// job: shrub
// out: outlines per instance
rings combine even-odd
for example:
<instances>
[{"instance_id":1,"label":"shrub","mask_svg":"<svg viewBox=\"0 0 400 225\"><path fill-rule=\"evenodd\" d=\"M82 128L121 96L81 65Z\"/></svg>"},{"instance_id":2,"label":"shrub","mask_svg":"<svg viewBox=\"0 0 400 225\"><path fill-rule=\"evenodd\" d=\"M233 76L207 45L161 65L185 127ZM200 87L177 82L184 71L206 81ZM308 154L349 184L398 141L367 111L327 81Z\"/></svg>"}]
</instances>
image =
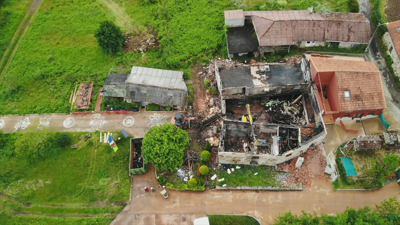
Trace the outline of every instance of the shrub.
<instances>
[{"instance_id":1,"label":"shrub","mask_svg":"<svg viewBox=\"0 0 400 225\"><path fill-rule=\"evenodd\" d=\"M160 106L157 104L150 103L152 104L148 104L146 108L146 111L159 111L160 110Z\"/></svg>"},{"instance_id":2,"label":"shrub","mask_svg":"<svg viewBox=\"0 0 400 225\"><path fill-rule=\"evenodd\" d=\"M96 38L100 46L101 47L109 54L114 54L122 50L123 44L125 40L125 38L121 30L114 22L110 21L105 21L100 23L100 27L96 30L95 35Z\"/></svg>"},{"instance_id":3,"label":"shrub","mask_svg":"<svg viewBox=\"0 0 400 225\"><path fill-rule=\"evenodd\" d=\"M350 12L354 13L358 13L360 11L360 7L358 1L356 0L349 0L348 3L348 7L349 5Z\"/></svg>"},{"instance_id":4,"label":"shrub","mask_svg":"<svg viewBox=\"0 0 400 225\"><path fill-rule=\"evenodd\" d=\"M205 150L201 152L201 160L206 161L206 162L210 161L211 157L211 153L209 151Z\"/></svg>"},{"instance_id":5,"label":"shrub","mask_svg":"<svg viewBox=\"0 0 400 225\"><path fill-rule=\"evenodd\" d=\"M211 94L213 95L217 95L218 93L218 89L215 87L210 86L209 88L208 88Z\"/></svg>"},{"instance_id":6,"label":"shrub","mask_svg":"<svg viewBox=\"0 0 400 225\"><path fill-rule=\"evenodd\" d=\"M164 175L160 175L160 177L159 175L157 180L160 185L165 185L166 184L168 180L167 179Z\"/></svg>"},{"instance_id":7,"label":"shrub","mask_svg":"<svg viewBox=\"0 0 400 225\"><path fill-rule=\"evenodd\" d=\"M208 166L204 165L200 167L200 171L201 175L205 175L209 174L209 170Z\"/></svg>"},{"instance_id":8,"label":"shrub","mask_svg":"<svg viewBox=\"0 0 400 225\"><path fill-rule=\"evenodd\" d=\"M167 106L166 109L168 111L172 111L172 107L171 106Z\"/></svg>"},{"instance_id":9,"label":"shrub","mask_svg":"<svg viewBox=\"0 0 400 225\"><path fill-rule=\"evenodd\" d=\"M211 151L211 145L209 141L207 141L206 144L205 150L210 151Z\"/></svg>"},{"instance_id":10,"label":"shrub","mask_svg":"<svg viewBox=\"0 0 400 225\"><path fill-rule=\"evenodd\" d=\"M197 178L193 178L189 180L188 185L188 186L192 188L192 187L196 187L198 183L196 179Z\"/></svg>"},{"instance_id":11,"label":"shrub","mask_svg":"<svg viewBox=\"0 0 400 225\"><path fill-rule=\"evenodd\" d=\"M64 133L60 134L57 138L57 142L60 147L65 147L69 145L70 145L71 141L71 140L68 134L67 133Z\"/></svg>"},{"instance_id":12,"label":"shrub","mask_svg":"<svg viewBox=\"0 0 400 225\"><path fill-rule=\"evenodd\" d=\"M207 88L211 87L210 86L210 80L206 80L208 79L204 80L204 83Z\"/></svg>"}]
</instances>

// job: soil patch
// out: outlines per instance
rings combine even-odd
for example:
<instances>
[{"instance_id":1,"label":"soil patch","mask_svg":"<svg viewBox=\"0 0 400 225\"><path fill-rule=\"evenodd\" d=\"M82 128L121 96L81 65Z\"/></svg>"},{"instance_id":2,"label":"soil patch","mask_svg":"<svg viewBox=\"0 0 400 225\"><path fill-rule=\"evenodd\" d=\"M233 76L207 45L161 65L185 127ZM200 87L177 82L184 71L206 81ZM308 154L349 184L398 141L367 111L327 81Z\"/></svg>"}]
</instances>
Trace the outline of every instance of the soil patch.
<instances>
[{"instance_id":1,"label":"soil patch","mask_svg":"<svg viewBox=\"0 0 400 225\"><path fill-rule=\"evenodd\" d=\"M194 91L195 97L195 101L193 106L193 110L197 115L205 117L205 115L202 115L207 111L207 107L205 99L206 99L206 93L205 95L206 90L203 79L199 78L201 74L204 69L200 64L196 63L194 67L192 67L192 76Z\"/></svg>"},{"instance_id":2,"label":"soil patch","mask_svg":"<svg viewBox=\"0 0 400 225\"><path fill-rule=\"evenodd\" d=\"M388 0L385 9L385 13L389 21L395 21L400 20L400 0Z\"/></svg>"},{"instance_id":3,"label":"soil patch","mask_svg":"<svg viewBox=\"0 0 400 225\"><path fill-rule=\"evenodd\" d=\"M126 33L126 39L123 48L125 52L131 52L138 51L142 53L146 52L151 48L160 46L157 38L157 34L156 32L152 32L144 33L140 30L136 30L133 34L131 33Z\"/></svg>"}]
</instances>

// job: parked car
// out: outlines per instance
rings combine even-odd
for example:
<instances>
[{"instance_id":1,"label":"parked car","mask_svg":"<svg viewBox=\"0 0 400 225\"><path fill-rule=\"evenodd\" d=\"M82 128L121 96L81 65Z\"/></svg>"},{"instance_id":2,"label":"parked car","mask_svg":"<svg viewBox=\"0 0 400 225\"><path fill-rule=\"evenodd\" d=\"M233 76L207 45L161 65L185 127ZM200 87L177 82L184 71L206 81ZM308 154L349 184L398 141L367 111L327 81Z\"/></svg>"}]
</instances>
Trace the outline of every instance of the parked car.
<instances>
[{"instance_id":1,"label":"parked car","mask_svg":"<svg viewBox=\"0 0 400 225\"><path fill-rule=\"evenodd\" d=\"M160 192L162 196L166 199L170 196L169 195L168 193L165 189Z\"/></svg>"}]
</instances>

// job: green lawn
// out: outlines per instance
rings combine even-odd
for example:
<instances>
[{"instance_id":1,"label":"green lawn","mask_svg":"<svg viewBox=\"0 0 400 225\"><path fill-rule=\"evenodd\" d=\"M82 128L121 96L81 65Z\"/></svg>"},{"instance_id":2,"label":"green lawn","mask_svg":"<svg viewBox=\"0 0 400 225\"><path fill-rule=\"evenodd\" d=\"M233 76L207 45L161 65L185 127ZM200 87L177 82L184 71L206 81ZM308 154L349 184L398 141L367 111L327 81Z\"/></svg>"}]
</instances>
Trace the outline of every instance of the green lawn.
<instances>
[{"instance_id":1,"label":"green lawn","mask_svg":"<svg viewBox=\"0 0 400 225\"><path fill-rule=\"evenodd\" d=\"M252 217L248 216L247 216L227 215L210 215L208 216L210 224L211 225L254 225L258 225L260 224L257 220Z\"/></svg>"},{"instance_id":2,"label":"green lawn","mask_svg":"<svg viewBox=\"0 0 400 225\"><path fill-rule=\"evenodd\" d=\"M130 182L127 169L129 150L129 141L118 132L113 135L115 140L122 137L117 143L120 149L115 153L108 144L99 143L99 132L94 132L89 140L85 142L85 138L78 138L88 133L68 133L72 140L70 144L64 148L58 147L55 137L60 133L49 133L48 143L38 145L38 154L26 154L22 156L19 150L22 144L18 140L37 139L33 134L43 137L42 133L24 133L0 134L0 192L6 195L0 195L0 208L6 212L11 213L58 215L68 216L75 215L101 217L105 217L100 224L106 224L120 212L124 204L129 201ZM0 215L8 221L26 220L19 219L6 213ZM71 149L71 144L78 144L78 149ZM47 217L46 220L50 224L53 219ZM78 224L77 220L71 218L72 222ZM32 145L30 142L27 146Z\"/></svg>"},{"instance_id":3,"label":"green lawn","mask_svg":"<svg viewBox=\"0 0 400 225\"><path fill-rule=\"evenodd\" d=\"M30 0L4 0L0 2L0 61L6 49L9 45L11 40L19 25L23 19L27 10L29 6Z\"/></svg>"},{"instance_id":4,"label":"green lawn","mask_svg":"<svg viewBox=\"0 0 400 225\"><path fill-rule=\"evenodd\" d=\"M242 168L238 169L234 167L234 171L229 174L225 170L219 171L218 179L224 178L224 181L219 182L219 187L225 184L229 187L246 186L252 187L257 186L262 186L267 187L269 186L274 187L278 187L282 185L276 180L276 176L280 175L285 173L273 171L273 167L261 165L255 168L250 165L238 165Z\"/></svg>"}]
</instances>

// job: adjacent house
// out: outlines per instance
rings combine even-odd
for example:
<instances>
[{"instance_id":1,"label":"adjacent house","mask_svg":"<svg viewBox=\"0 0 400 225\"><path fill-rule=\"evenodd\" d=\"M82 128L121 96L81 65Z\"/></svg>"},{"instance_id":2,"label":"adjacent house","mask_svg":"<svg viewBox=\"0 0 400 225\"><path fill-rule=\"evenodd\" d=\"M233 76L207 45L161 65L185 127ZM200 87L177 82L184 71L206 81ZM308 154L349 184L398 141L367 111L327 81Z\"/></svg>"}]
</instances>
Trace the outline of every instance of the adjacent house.
<instances>
[{"instance_id":1,"label":"adjacent house","mask_svg":"<svg viewBox=\"0 0 400 225\"><path fill-rule=\"evenodd\" d=\"M316 89L316 93L320 108L324 116L325 123L330 124L342 120L346 120L358 118L364 119L378 116L386 108L386 104L380 72L373 62L365 61L361 58L353 57L336 57L320 55L306 55L303 59L304 68L310 68L303 71L309 73Z\"/></svg>"},{"instance_id":2,"label":"adjacent house","mask_svg":"<svg viewBox=\"0 0 400 225\"><path fill-rule=\"evenodd\" d=\"M362 13L332 13L328 14L314 13L307 10L273 11L243 11L242 9L225 11L225 24L229 26L228 33L228 53L230 57L246 54L255 54L269 52L275 49L284 47L288 48L292 45L297 45L301 47L323 46L327 44L334 46L349 48L356 47L360 44L367 44L371 38L369 21ZM256 40L258 49L254 48Z\"/></svg>"},{"instance_id":3,"label":"adjacent house","mask_svg":"<svg viewBox=\"0 0 400 225\"><path fill-rule=\"evenodd\" d=\"M393 63L392 65L396 76L400 76L400 20L388 24L387 27L388 31L384 34L383 38L385 42L388 47L387 53L392 57Z\"/></svg>"},{"instance_id":4,"label":"adjacent house","mask_svg":"<svg viewBox=\"0 0 400 225\"><path fill-rule=\"evenodd\" d=\"M105 97L115 97L124 98L125 101L132 102L140 102L144 105L152 103L177 107L187 107L187 97L188 91L183 76L183 72L141 67L134 66L132 69L130 74L111 74L107 76L101 95Z\"/></svg>"}]
</instances>

